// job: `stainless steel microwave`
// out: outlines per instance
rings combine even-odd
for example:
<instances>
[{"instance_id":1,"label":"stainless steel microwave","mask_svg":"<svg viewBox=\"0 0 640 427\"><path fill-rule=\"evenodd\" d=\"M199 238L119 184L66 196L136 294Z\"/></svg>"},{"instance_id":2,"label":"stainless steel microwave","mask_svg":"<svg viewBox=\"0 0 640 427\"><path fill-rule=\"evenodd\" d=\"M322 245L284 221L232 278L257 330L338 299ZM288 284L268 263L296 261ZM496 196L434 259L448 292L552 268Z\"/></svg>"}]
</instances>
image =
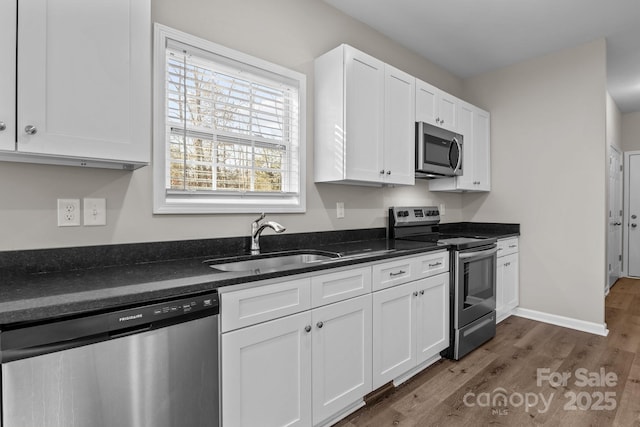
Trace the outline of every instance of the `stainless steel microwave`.
<instances>
[{"instance_id":1,"label":"stainless steel microwave","mask_svg":"<svg viewBox=\"0 0 640 427\"><path fill-rule=\"evenodd\" d=\"M416 156L415 173L416 178L426 178L430 179L462 175L463 171L463 136L454 132L423 122L416 122Z\"/></svg>"}]
</instances>

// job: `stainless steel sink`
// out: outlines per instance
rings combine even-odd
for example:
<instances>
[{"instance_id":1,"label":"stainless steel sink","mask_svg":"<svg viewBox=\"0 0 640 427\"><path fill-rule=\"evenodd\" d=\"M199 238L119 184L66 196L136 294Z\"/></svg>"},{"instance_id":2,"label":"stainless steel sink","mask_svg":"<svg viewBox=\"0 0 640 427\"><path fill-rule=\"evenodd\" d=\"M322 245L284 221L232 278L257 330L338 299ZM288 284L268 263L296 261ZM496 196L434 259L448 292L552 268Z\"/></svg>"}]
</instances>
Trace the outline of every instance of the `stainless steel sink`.
<instances>
[{"instance_id":1,"label":"stainless steel sink","mask_svg":"<svg viewBox=\"0 0 640 427\"><path fill-rule=\"evenodd\" d=\"M212 268L220 271L231 272L246 272L263 273L287 269L338 258L340 255L337 253L318 251L297 251L293 252L289 252L271 253L244 259L237 259L231 258L207 260L205 262Z\"/></svg>"}]
</instances>

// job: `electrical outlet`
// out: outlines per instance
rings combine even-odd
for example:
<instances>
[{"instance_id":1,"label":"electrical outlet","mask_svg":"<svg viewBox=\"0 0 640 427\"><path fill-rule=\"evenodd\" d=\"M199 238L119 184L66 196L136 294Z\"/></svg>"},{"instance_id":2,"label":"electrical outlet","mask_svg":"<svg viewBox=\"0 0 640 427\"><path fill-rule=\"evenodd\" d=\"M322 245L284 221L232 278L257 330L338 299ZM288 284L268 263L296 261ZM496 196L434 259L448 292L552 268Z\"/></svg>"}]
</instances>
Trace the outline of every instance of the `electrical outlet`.
<instances>
[{"instance_id":1,"label":"electrical outlet","mask_svg":"<svg viewBox=\"0 0 640 427\"><path fill-rule=\"evenodd\" d=\"M80 226L80 199L57 199L57 213L58 225L59 227L76 226Z\"/></svg>"},{"instance_id":2,"label":"electrical outlet","mask_svg":"<svg viewBox=\"0 0 640 427\"><path fill-rule=\"evenodd\" d=\"M102 226L106 225L106 199L102 198L84 198L83 201L84 225L87 226Z\"/></svg>"},{"instance_id":3,"label":"electrical outlet","mask_svg":"<svg viewBox=\"0 0 640 427\"><path fill-rule=\"evenodd\" d=\"M445 216L446 213L445 208L445 204L441 203L439 206L439 212L440 216Z\"/></svg>"},{"instance_id":4,"label":"electrical outlet","mask_svg":"<svg viewBox=\"0 0 640 427\"><path fill-rule=\"evenodd\" d=\"M345 217L344 202L337 202L336 205L336 217L339 218L343 218Z\"/></svg>"}]
</instances>

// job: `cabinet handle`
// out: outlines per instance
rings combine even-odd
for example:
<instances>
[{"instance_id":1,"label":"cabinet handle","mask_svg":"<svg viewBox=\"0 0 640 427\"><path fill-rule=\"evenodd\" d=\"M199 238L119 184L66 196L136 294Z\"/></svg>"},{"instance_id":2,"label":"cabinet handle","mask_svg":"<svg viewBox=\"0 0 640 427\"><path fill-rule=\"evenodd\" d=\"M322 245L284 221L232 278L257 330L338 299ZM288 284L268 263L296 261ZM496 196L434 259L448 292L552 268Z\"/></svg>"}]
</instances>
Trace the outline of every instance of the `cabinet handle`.
<instances>
[{"instance_id":1,"label":"cabinet handle","mask_svg":"<svg viewBox=\"0 0 640 427\"><path fill-rule=\"evenodd\" d=\"M418 296L418 292L416 291L414 291L413 294L414 297L417 297Z\"/></svg>"},{"instance_id":2,"label":"cabinet handle","mask_svg":"<svg viewBox=\"0 0 640 427\"><path fill-rule=\"evenodd\" d=\"M398 272L394 273L393 272L389 273L389 276L392 277L398 276L407 273L403 270L399 270Z\"/></svg>"},{"instance_id":3,"label":"cabinet handle","mask_svg":"<svg viewBox=\"0 0 640 427\"><path fill-rule=\"evenodd\" d=\"M442 262L435 262L437 263L429 264L427 265L430 267L436 267L442 265Z\"/></svg>"},{"instance_id":4,"label":"cabinet handle","mask_svg":"<svg viewBox=\"0 0 640 427\"><path fill-rule=\"evenodd\" d=\"M35 126L31 125L27 125L24 130L25 130L25 133L29 135L33 135L37 133L37 129Z\"/></svg>"},{"instance_id":5,"label":"cabinet handle","mask_svg":"<svg viewBox=\"0 0 640 427\"><path fill-rule=\"evenodd\" d=\"M306 325L308 326L305 326L304 331L308 333L311 332L311 328L312 329L310 325Z\"/></svg>"},{"instance_id":6,"label":"cabinet handle","mask_svg":"<svg viewBox=\"0 0 640 427\"><path fill-rule=\"evenodd\" d=\"M324 322L320 321L317 323L317 327L319 328L322 328L323 327L323 323Z\"/></svg>"},{"instance_id":7,"label":"cabinet handle","mask_svg":"<svg viewBox=\"0 0 640 427\"><path fill-rule=\"evenodd\" d=\"M426 290L421 290L420 293L420 295L424 295L425 291Z\"/></svg>"},{"instance_id":8,"label":"cabinet handle","mask_svg":"<svg viewBox=\"0 0 640 427\"><path fill-rule=\"evenodd\" d=\"M6 130L6 124L4 122L0 122L0 131L2 131Z\"/></svg>"},{"instance_id":9,"label":"cabinet handle","mask_svg":"<svg viewBox=\"0 0 640 427\"><path fill-rule=\"evenodd\" d=\"M515 248L518 246L516 245L509 245L509 248Z\"/></svg>"},{"instance_id":10,"label":"cabinet handle","mask_svg":"<svg viewBox=\"0 0 640 427\"><path fill-rule=\"evenodd\" d=\"M504 264L505 267L510 265L512 263L508 262Z\"/></svg>"}]
</instances>

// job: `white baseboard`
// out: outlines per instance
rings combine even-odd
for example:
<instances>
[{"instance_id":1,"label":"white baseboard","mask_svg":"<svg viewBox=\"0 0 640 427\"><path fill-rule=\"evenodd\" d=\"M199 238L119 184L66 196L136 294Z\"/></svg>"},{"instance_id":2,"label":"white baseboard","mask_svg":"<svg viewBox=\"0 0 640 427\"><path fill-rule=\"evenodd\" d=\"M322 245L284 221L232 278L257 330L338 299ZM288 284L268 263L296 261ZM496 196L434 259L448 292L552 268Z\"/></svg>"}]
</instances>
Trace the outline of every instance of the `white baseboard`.
<instances>
[{"instance_id":1,"label":"white baseboard","mask_svg":"<svg viewBox=\"0 0 640 427\"><path fill-rule=\"evenodd\" d=\"M514 315L525 318L555 325L598 335L603 336L607 336L609 331L606 326L606 323L600 324L547 313L518 307L513 312Z\"/></svg>"}]
</instances>

